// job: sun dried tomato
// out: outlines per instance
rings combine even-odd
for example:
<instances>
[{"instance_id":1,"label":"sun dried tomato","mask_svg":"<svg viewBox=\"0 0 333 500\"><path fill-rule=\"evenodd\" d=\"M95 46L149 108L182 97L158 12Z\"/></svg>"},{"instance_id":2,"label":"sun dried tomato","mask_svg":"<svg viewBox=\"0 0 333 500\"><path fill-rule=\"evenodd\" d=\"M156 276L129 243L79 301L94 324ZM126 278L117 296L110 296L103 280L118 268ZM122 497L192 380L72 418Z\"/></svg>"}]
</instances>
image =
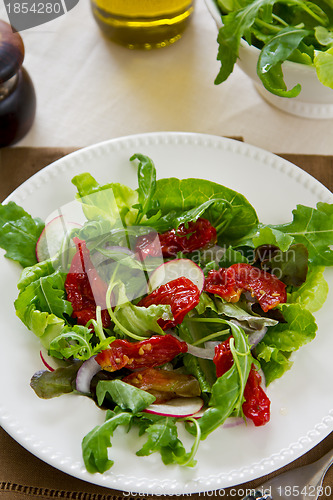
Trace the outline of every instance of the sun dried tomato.
<instances>
[{"instance_id":1,"label":"sun dried tomato","mask_svg":"<svg viewBox=\"0 0 333 500\"><path fill-rule=\"evenodd\" d=\"M148 256L153 257L157 257L161 256L161 252L162 252L160 244L159 236L156 232L151 232L146 234L139 236L136 241L135 252L140 260L144 261Z\"/></svg>"},{"instance_id":2,"label":"sun dried tomato","mask_svg":"<svg viewBox=\"0 0 333 500\"><path fill-rule=\"evenodd\" d=\"M229 343L231 336L229 338L215 347L215 355L213 361L216 367L216 376L219 377L221 376L230 369L233 363L233 358Z\"/></svg>"},{"instance_id":3,"label":"sun dried tomato","mask_svg":"<svg viewBox=\"0 0 333 500\"><path fill-rule=\"evenodd\" d=\"M199 303L200 293L199 289L192 281L185 277L180 277L159 287L141 300L138 304L138 306L148 307L153 304L157 304L170 305L173 316L172 320L159 319L158 323L163 330L174 327L176 325L181 323L187 313L195 307Z\"/></svg>"},{"instance_id":4,"label":"sun dried tomato","mask_svg":"<svg viewBox=\"0 0 333 500\"><path fill-rule=\"evenodd\" d=\"M121 339L114 340L110 345L110 347L97 354L95 359L102 369L113 372L126 366L130 369L134 369L159 366L170 361L179 354L187 352L187 343L180 341L171 334L164 335L154 336L146 340L135 342L131 342Z\"/></svg>"},{"instance_id":5,"label":"sun dried tomato","mask_svg":"<svg viewBox=\"0 0 333 500\"><path fill-rule=\"evenodd\" d=\"M242 406L243 411L245 416L253 421L255 426L260 426L266 424L270 419L270 401L260 384L261 382L261 377L253 364L252 364L246 385L245 384L244 397L245 401ZM217 377L220 377L230 369L234 363L232 353L230 349L230 337L215 348L215 354L213 361L216 367L216 373Z\"/></svg>"},{"instance_id":6,"label":"sun dried tomato","mask_svg":"<svg viewBox=\"0 0 333 500\"><path fill-rule=\"evenodd\" d=\"M230 302L237 302L244 291L249 291L258 301L263 311L266 312L281 303L285 303L287 298L286 289L286 285L275 276L265 271L244 263L241 263L232 265L228 268L222 268L217 271L213 270L209 272L205 282L204 291L215 294Z\"/></svg>"},{"instance_id":7,"label":"sun dried tomato","mask_svg":"<svg viewBox=\"0 0 333 500\"><path fill-rule=\"evenodd\" d=\"M198 381L194 376L180 373L174 371L154 368L148 368L142 371L135 372L123 378L122 381L148 392L152 394L156 397L155 403L160 403L165 402L176 397L191 397L200 396L201 392L200 386Z\"/></svg>"},{"instance_id":8,"label":"sun dried tomato","mask_svg":"<svg viewBox=\"0 0 333 500\"><path fill-rule=\"evenodd\" d=\"M270 419L270 401L260 384L261 382L261 377L257 370L252 365L244 392L245 401L242 407L245 416L253 421L254 425L257 426L265 425Z\"/></svg>"},{"instance_id":9,"label":"sun dried tomato","mask_svg":"<svg viewBox=\"0 0 333 500\"><path fill-rule=\"evenodd\" d=\"M107 290L107 284L101 279L91 261L89 251L86 247L86 242L77 238L73 238L77 250L72 260L69 272L66 277L65 288L67 295L67 300L72 304L73 310L72 317L77 319L78 324L85 325L90 319L96 319L96 306L100 306L102 310L101 313L103 327L107 328L110 324L110 317L106 309L105 299Z\"/></svg>"},{"instance_id":10,"label":"sun dried tomato","mask_svg":"<svg viewBox=\"0 0 333 500\"><path fill-rule=\"evenodd\" d=\"M154 233L140 236L137 240L135 251L144 259L148 256L157 256L161 252L164 257L169 257L176 256L178 252L188 253L214 245L216 242L216 230L207 219L199 218L194 222L192 221L186 224L182 224L176 229L169 230L159 235L159 244Z\"/></svg>"},{"instance_id":11,"label":"sun dried tomato","mask_svg":"<svg viewBox=\"0 0 333 500\"><path fill-rule=\"evenodd\" d=\"M176 230L172 229L160 235L159 236L163 257L177 256L177 252L189 253L202 248L206 248L216 243L216 230L207 219L198 218L197 221L186 224L181 224Z\"/></svg>"}]
</instances>

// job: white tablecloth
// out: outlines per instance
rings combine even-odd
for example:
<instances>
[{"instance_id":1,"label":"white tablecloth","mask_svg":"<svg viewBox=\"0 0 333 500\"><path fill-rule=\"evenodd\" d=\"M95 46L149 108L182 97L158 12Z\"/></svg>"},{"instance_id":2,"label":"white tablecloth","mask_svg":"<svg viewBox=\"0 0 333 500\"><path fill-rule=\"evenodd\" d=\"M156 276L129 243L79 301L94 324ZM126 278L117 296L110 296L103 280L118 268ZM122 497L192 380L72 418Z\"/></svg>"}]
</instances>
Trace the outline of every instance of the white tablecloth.
<instances>
[{"instance_id":1,"label":"white tablecloth","mask_svg":"<svg viewBox=\"0 0 333 500\"><path fill-rule=\"evenodd\" d=\"M24 65L34 82L38 101L36 120L30 132L18 145L23 146L85 146L111 138L137 133L159 131L186 131L228 136L239 135L247 142L273 152L333 154L333 120L319 120L294 117L270 106L257 93L248 77L238 67L226 82L218 86L213 85L220 64L216 61L217 49L217 29L203 0L197 0L192 23L180 41L164 49L148 51L133 51L115 44L103 37L92 16L88 0L80 0L79 4L70 12L49 23L21 32L26 50ZM7 20L4 3L0 0L0 18Z\"/></svg>"}]
</instances>

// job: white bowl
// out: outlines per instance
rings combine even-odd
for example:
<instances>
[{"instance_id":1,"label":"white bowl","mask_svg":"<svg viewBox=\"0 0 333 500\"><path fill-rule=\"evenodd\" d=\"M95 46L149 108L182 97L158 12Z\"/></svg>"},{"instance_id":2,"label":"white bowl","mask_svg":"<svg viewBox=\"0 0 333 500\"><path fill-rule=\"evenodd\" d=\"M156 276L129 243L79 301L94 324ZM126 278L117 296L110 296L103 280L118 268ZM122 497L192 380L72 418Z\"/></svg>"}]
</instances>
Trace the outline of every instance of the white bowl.
<instances>
[{"instance_id":1,"label":"white bowl","mask_svg":"<svg viewBox=\"0 0 333 500\"><path fill-rule=\"evenodd\" d=\"M284 111L294 115L309 118L333 118L333 89L325 86L319 82L316 72L314 67L299 63L285 61L282 66L285 82L288 89L299 83L301 84L302 89L298 97L293 98L279 97L269 92L265 89L258 76L256 70L257 63L259 55L259 49L253 46L248 45L246 41L242 40L239 52L238 66L252 79L257 90L264 99L274 106ZM222 26L221 13L214 0L205 0L208 9L216 23L219 30Z\"/></svg>"}]
</instances>

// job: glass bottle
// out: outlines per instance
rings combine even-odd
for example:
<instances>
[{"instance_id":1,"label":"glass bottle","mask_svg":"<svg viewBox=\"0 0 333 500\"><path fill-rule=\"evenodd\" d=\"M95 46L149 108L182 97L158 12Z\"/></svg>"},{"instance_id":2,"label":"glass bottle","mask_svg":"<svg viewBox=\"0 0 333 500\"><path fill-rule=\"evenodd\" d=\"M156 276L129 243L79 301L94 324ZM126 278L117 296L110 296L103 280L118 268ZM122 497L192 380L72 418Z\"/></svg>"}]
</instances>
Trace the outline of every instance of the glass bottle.
<instances>
[{"instance_id":1,"label":"glass bottle","mask_svg":"<svg viewBox=\"0 0 333 500\"><path fill-rule=\"evenodd\" d=\"M0 20L0 147L9 146L17 142L24 137L31 127L34 120L36 107L36 99L34 87L30 77L26 70L22 66L24 55L24 45L21 37L17 32L13 32L12 27L4 21Z\"/></svg>"},{"instance_id":2,"label":"glass bottle","mask_svg":"<svg viewBox=\"0 0 333 500\"><path fill-rule=\"evenodd\" d=\"M164 47L173 43L180 39L183 33L190 21L194 8L194 1L190 0L90 0L94 18L105 35L113 41L132 49L147 49Z\"/></svg>"}]
</instances>

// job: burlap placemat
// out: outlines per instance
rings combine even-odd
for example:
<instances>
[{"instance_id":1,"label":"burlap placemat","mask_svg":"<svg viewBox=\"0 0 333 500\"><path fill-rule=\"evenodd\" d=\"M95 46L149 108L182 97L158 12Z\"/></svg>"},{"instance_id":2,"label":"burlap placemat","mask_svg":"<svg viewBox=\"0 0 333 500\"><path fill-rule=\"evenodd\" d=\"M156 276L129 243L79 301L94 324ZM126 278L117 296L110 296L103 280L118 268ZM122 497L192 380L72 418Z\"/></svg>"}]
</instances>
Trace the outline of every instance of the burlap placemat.
<instances>
[{"instance_id":1,"label":"burlap placemat","mask_svg":"<svg viewBox=\"0 0 333 500\"><path fill-rule=\"evenodd\" d=\"M45 500L58 499L81 500L121 500L138 498L130 495L126 492L116 491L97 486L77 479L51 467L28 452L10 437L4 430L0 428L0 500ZM44 148L20 148L6 148L0 151L0 202L19 185L40 169L59 158L77 148L56 149ZM239 500L247 491L256 487L269 478L274 476L283 471L313 462L333 448L333 433L309 452L287 466L274 473L236 487L204 494L196 494L185 497L197 500L204 496L217 496ZM314 155L296 155L286 154L281 156L293 162L308 172L333 191L333 157ZM333 467L326 475L324 484L327 493L320 497L325 500L333 497ZM151 500L160 497L149 496L141 497ZM166 495L162 498L176 498Z\"/></svg>"}]
</instances>

